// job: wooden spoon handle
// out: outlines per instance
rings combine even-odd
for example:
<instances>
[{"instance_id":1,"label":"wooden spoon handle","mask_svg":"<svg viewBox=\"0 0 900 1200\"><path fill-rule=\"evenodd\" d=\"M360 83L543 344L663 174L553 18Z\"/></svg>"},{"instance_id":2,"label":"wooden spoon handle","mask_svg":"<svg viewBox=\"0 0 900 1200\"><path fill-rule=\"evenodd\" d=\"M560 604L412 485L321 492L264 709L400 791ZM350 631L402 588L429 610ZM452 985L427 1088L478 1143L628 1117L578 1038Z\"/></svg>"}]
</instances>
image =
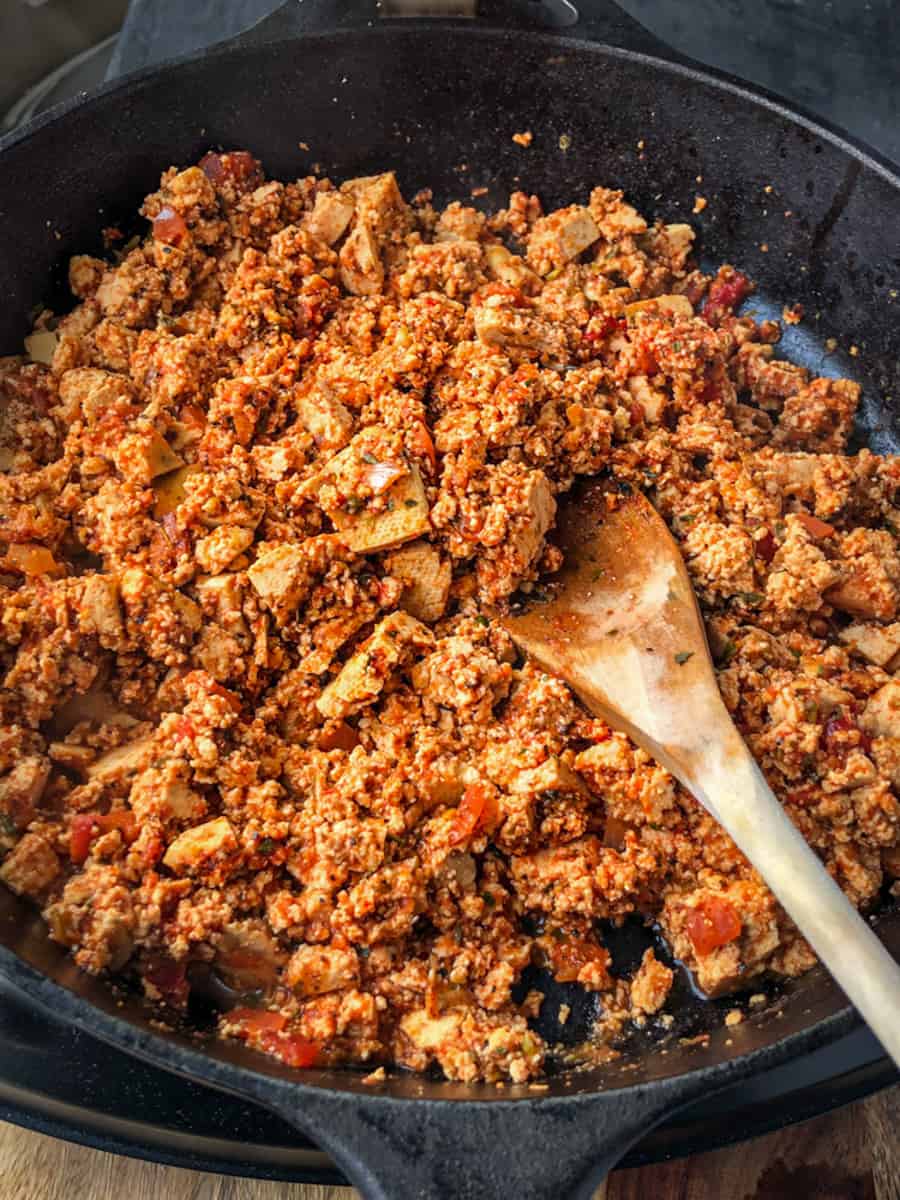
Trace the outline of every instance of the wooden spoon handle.
<instances>
[{"instance_id":1,"label":"wooden spoon handle","mask_svg":"<svg viewBox=\"0 0 900 1200\"><path fill-rule=\"evenodd\" d=\"M784 811L743 742L736 736L707 746L699 761L695 761L688 785L714 815L760 874L851 1002L856 1007L894 1062L900 1065L900 968L864 919L856 911Z\"/></svg>"}]
</instances>

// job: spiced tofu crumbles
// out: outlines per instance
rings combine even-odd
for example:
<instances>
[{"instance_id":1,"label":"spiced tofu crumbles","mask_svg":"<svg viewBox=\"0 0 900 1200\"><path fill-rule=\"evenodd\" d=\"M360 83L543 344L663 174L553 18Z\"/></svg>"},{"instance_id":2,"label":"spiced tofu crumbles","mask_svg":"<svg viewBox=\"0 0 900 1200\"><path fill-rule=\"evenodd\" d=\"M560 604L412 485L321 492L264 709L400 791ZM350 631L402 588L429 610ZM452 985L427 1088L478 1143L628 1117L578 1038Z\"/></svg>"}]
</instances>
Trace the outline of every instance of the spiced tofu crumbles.
<instances>
[{"instance_id":1,"label":"spiced tofu crumbles","mask_svg":"<svg viewBox=\"0 0 900 1200\"><path fill-rule=\"evenodd\" d=\"M151 227L108 261L78 255L69 267L76 308L61 318L42 312L23 356L0 359L0 834L3 883L41 906L51 935L90 973L125 973L170 1012L185 1007L198 966L215 973L235 997L219 1028L295 1066L337 1062L441 1069L450 1078L524 1081L541 1075L549 1048L529 1023L541 999L516 987L531 963L593 992L627 1024L664 1011L673 971L650 951L630 981L612 971L603 931L632 915L655 923L706 992L716 995L808 969L814 957L761 881L712 818L640 749L582 709L566 687L522 660L494 617L561 563L553 538L557 497L584 473L645 490L678 537L702 605L728 706L787 811L855 904L867 907L900 871L900 564L899 461L846 449L860 390L849 380L815 377L775 356L779 326L734 312L753 285L731 265L709 278L695 266L689 225L649 223L615 191L602 187L555 213L519 192L500 213L406 202L392 173L350 180L270 181L244 151L207 154L197 167L168 170L141 210Z\"/></svg>"}]
</instances>

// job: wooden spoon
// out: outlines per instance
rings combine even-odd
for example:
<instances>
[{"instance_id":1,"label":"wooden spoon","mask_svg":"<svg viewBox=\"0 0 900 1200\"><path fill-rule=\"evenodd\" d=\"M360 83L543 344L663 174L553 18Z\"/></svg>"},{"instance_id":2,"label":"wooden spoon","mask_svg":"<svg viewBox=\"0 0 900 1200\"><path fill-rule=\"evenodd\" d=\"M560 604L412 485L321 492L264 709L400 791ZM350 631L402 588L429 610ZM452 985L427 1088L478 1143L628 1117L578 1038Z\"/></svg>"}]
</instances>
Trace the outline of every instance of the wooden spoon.
<instances>
[{"instance_id":1,"label":"wooden spoon","mask_svg":"<svg viewBox=\"0 0 900 1200\"><path fill-rule=\"evenodd\" d=\"M748 858L893 1059L900 1066L900 968L850 903L785 813L738 732L720 696L695 595L677 544L651 504L640 493L627 496L613 512L599 485L589 485L561 508L558 525L565 563L552 585L553 598L503 620L512 637L542 668L565 679L590 710L630 736L668 770L707 808Z\"/></svg>"}]
</instances>

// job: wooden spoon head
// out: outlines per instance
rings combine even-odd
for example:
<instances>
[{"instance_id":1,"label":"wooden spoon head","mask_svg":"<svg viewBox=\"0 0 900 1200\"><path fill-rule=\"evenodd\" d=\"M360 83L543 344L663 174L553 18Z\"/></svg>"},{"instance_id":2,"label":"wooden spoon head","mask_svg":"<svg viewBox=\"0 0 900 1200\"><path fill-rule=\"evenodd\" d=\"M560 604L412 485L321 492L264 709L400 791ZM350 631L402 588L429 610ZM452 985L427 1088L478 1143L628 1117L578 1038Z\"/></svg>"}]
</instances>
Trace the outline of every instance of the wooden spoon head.
<instances>
[{"instance_id":1,"label":"wooden spoon head","mask_svg":"<svg viewBox=\"0 0 900 1200\"><path fill-rule=\"evenodd\" d=\"M697 737L692 723L706 721L711 711L724 713L712 669L702 619L678 546L652 505L639 493L613 498L596 483L577 488L560 507L557 523L564 564L550 585L551 597L503 620L512 637L542 668L567 680L591 710L627 732L668 765L671 751Z\"/></svg>"}]
</instances>

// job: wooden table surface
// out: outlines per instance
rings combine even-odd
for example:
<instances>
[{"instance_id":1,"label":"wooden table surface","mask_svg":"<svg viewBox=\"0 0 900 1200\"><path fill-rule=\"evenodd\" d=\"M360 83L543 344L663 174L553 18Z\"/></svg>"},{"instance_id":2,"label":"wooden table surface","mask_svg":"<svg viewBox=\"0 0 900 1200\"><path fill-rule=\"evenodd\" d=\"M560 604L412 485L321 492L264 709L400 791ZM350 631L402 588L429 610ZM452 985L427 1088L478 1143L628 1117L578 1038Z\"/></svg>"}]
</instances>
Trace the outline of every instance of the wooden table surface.
<instances>
[{"instance_id":1,"label":"wooden table surface","mask_svg":"<svg viewBox=\"0 0 900 1200\"><path fill-rule=\"evenodd\" d=\"M824 1117L739 1146L662 1165L614 1173L593 1200L900 1200L900 1086ZM349 1189L251 1181L140 1162L65 1143L0 1122L0 1200L356 1200L357 1194Z\"/></svg>"}]
</instances>

